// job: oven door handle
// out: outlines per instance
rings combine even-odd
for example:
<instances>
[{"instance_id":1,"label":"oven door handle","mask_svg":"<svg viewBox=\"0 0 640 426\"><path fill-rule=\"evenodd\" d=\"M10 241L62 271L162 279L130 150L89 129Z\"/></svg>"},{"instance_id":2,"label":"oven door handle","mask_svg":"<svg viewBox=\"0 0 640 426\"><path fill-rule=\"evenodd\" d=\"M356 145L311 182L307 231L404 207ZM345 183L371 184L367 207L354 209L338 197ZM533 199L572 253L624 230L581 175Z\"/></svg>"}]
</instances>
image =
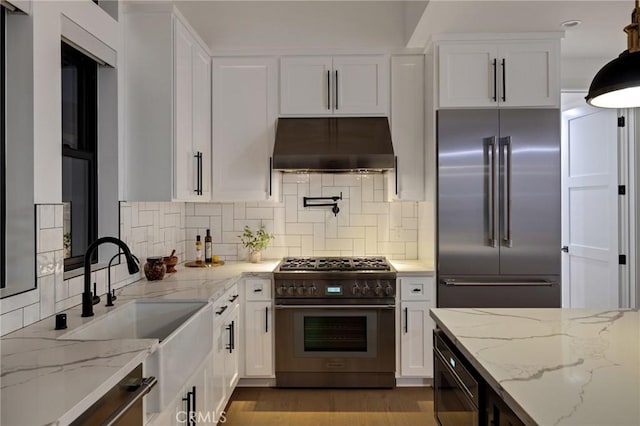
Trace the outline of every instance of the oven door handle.
<instances>
[{"instance_id":1,"label":"oven door handle","mask_svg":"<svg viewBox=\"0 0 640 426\"><path fill-rule=\"evenodd\" d=\"M274 309L386 309L395 309L395 305L289 305L278 304L274 305Z\"/></svg>"}]
</instances>

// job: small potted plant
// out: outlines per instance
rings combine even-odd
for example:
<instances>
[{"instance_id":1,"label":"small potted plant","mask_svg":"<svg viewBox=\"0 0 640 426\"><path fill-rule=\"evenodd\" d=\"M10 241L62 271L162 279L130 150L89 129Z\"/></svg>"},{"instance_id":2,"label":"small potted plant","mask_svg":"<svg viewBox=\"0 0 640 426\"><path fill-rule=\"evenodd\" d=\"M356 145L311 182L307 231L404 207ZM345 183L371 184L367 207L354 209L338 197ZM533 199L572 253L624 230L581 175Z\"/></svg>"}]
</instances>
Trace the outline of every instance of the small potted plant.
<instances>
[{"instance_id":1,"label":"small potted plant","mask_svg":"<svg viewBox=\"0 0 640 426\"><path fill-rule=\"evenodd\" d=\"M264 225L261 225L259 229L255 233L246 225L242 234L238 236L245 248L249 249L250 255L250 260L252 263L256 263L260 262L261 255L261 251L267 247L270 241L274 236L266 231Z\"/></svg>"}]
</instances>

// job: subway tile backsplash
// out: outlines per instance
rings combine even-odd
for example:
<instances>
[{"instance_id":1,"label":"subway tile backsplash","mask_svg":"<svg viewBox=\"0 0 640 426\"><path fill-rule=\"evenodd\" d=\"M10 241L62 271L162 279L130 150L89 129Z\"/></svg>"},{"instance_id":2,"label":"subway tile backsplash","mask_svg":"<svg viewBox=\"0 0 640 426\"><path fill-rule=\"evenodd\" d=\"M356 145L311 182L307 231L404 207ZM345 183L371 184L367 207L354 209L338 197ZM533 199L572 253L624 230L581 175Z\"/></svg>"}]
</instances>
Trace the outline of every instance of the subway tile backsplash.
<instances>
[{"instance_id":1,"label":"subway tile backsplash","mask_svg":"<svg viewBox=\"0 0 640 426\"><path fill-rule=\"evenodd\" d=\"M0 300L0 335L4 335L81 303L81 294L83 290L83 275L65 280L63 261L63 204L37 205L36 242L36 255L37 287L33 290ZM185 247L185 203L162 203L122 202L120 206L120 237L130 248L143 264L147 256L167 256L176 248L176 254L180 259L184 259ZM142 275L129 275L125 263L111 267L112 287L117 289L138 280ZM107 274L105 268L92 273L92 282L96 283L98 294L104 295L107 287Z\"/></svg>"},{"instance_id":2,"label":"subway tile backsplash","mask_svg":"<svg viewBox=\"0 0 640 426\"><path fill-rule=\"evenodd\" d=\"M120 202L120 236L143 264L147 257L169 255L174 248L181 262L195 259L195 238L198 233L204 238L207 229L211 229L213 240L213 252L224 260L242 260L248 258L248 253L242 246L238 237L246 224L256 230L262 224L276 236L263 254L263 258L277 258L287 256L337 256L384 255L392 259L418 259L418 207L416 202L385 202L387 191L387 180L377 174L284 174L281 184L282 202L182 203ZM65 280L63 262L63 204L37 205L36 248L37 289L0 300L0 334L4 335L81 303L83 276ZM341 194L344 199L337 201L340 211L336 217L329 207L303 207L303 197L333 197ZM141 275L130 276L124 263L111 268L113 288L117 289L138 280ZM92 273L99 295L106 293L107 277L106 268Z\"/></svg>"},{"instance_id":3,"label":"subway tile backsplash","mask_svg":"<svg viewBox=\"0 0 640 426\"><path fill-rule=\"evenodd\" d=\"M211 229L213 242L213 253L219 255L222 260L241 260L249 257L238 237L246 224L255 230L262 224L276 236L262 255L266 258L277 258L287 256L338 256L383 255L393 259L416 259L418 240L417 202L385 202L387 190L387 180L377 174L284 174L282 180L282 202L190 203L186 203L186 260L192 260L195 256L194 243L197 235L204 236L207 228ZM341 192L343 199L338 201L339 212L336 217L331 211L331 207L303 207L303 197L326 197L339 196Z\"/></svg>"}]
</instances>

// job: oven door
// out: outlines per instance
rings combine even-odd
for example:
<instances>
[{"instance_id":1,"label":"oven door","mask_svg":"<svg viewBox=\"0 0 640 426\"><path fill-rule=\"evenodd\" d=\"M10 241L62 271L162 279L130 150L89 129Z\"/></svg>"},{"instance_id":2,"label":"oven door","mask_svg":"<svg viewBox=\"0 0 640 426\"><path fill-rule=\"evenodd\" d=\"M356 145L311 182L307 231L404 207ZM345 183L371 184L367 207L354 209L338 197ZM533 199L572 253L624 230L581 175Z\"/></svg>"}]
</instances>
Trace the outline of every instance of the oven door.
<instances>
[{"instance_id":1,"label":"oven door","mask_svg":"<svg viewBox=\"0 0 640 426\"><path fill-rule=\"evenodd\" d=\"M275 333L276 347L276 375L280 372L395 372L395 306L359 305L312 306L296 305L276 305Z\"/></svg>"}]
</instances>

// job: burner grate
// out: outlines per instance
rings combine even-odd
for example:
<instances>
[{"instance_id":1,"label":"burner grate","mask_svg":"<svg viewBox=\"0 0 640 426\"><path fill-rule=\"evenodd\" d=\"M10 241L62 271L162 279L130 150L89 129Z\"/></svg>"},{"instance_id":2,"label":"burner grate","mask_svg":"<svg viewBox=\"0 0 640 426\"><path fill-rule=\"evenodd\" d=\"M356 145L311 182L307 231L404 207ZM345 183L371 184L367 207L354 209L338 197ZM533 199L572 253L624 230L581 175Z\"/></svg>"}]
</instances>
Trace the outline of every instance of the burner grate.
<instances>
[{"instance_id":1,"label":"burner grate","mask_svg":"<svg viewBox=\"0 0 640 426\"><path fill-rule=\"evenodd\" d=\"M384 257L324 257L314 258L310 257L304 258L291 257L293 258L285 258L282 262L279 269L281 271L391 271L390 266Z\"/></svg>"}]
</instances>

